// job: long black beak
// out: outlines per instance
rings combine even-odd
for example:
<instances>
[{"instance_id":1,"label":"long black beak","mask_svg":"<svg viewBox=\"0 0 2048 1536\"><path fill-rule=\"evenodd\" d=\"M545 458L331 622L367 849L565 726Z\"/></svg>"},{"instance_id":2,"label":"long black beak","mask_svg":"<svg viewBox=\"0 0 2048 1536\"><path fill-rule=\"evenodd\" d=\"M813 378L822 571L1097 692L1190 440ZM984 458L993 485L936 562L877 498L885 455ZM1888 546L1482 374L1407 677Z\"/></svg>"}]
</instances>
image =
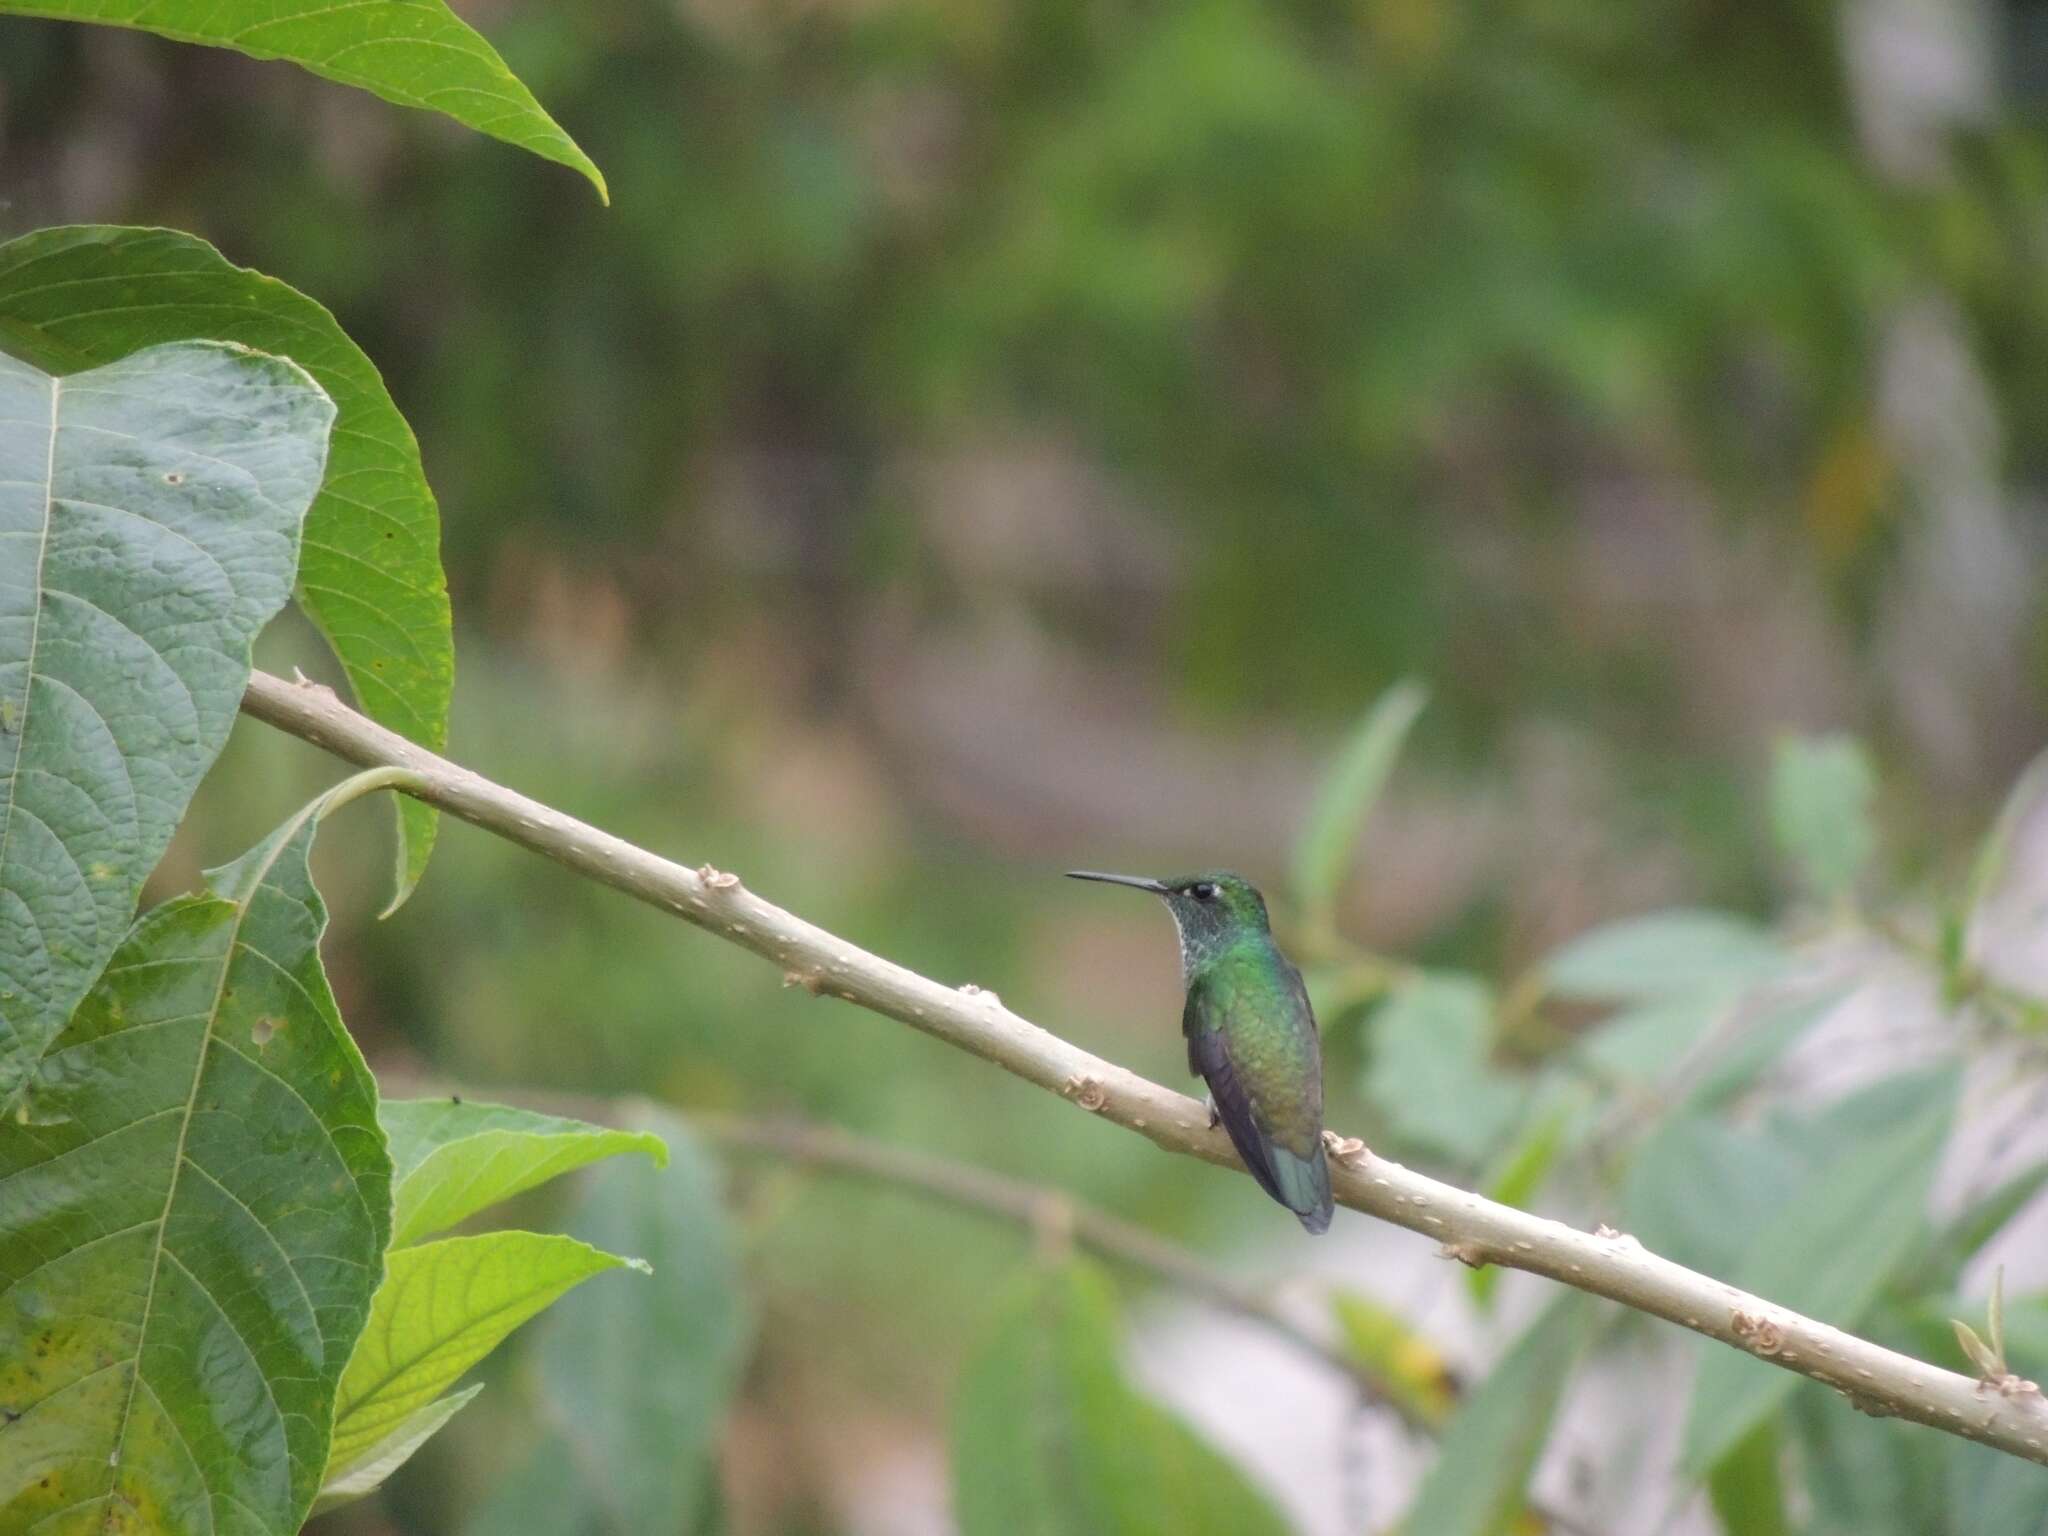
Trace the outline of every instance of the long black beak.
<instances>
[{"instance_id":1,"label":"long black beak","mask_svg":"<svg viewBox=\"0 0 2048 1536\"><path fill-rule=\"evenodd\" d=\"M1162 895L1168 894L1168 887L1157 879L1110 873L1077 870L1066 872L1069 878L1123 885Z\"/></svg>"}]
</instances>

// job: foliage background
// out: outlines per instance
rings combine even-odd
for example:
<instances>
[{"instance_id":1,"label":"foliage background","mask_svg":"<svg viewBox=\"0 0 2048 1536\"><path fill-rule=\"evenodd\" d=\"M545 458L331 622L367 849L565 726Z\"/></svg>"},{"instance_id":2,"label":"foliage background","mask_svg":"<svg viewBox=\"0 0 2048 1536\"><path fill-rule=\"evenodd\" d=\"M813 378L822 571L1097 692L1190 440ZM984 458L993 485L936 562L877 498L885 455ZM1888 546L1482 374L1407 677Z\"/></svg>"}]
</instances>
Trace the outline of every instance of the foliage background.
<instances>
[{"instance_id":1,"label":"foliage background","mask_svg":"<svg viewBox=\"0 0 2048 1536\"><path fill-rule=\"evenodd\" d=\"M565 171L290 70L101 29L0 22L0 237L58 221L167 222L323 300L386 373L439 493L460 644L456 756L664 852L714 862L822 924L929 973L975 982L1139 1071L1178 1078L1173 951L1160 913L1058 884L1057 868L1233 865L1274 885L1327 756L1364 703L1404 675L1433 690L1339 923L1373 949L1504 978L1601 920L1686 901L1775 918L1797 889L1770 839L1769 750L1782 731L1854 730L1880 762L1881 883L1906 893L1950 883L2048 724L2048 428L2046 28L2030 5L1799 4L1740 15L1708 2L1146 6L583 2L464 8L610 176L611 211ZM802 1113L1061 1185L1265 1276L1313 1267L1387 1275L1379 1294L1471 1362L1507 1337L1411 1239L1357 1229L1313 1250L1245 1184L1173 1162L891 1024L774 988L752 961L459 828L403 919L373 924L388 856L367 816L323 843L336 993L379 1073L663 1096L685 1107ZM724 1447L729 1527L745 1532L944 1530L947 1398L1026 1249L1017 1237L900 1196L747 1169L735 1188L755 1340ZM1391 1518L1419 1452L1352 1425L1321 1382L1203 1318L1164 1313L1140 1339L1148 1376L1257 1467L1314 1531ZM333 775L312 753L244 729L156 882L174 892ZM451 1530L517 1454L516 1391L488 1393L350 1530ZM1332 1020L1332 1121L1374 1139L1365 1027ZM1271 1444L1232 1410L1247 1389L1285 1394L1310 1430ZM2048 954L2020 915L2007 973L2048 986ZM1881 1029L1862 1047L1874 1072L1909 1059ZM282 624L270 665L311 654ZM1600 1466L1598 1401L1577 1454Z\"/></svg>"}]
</instances>

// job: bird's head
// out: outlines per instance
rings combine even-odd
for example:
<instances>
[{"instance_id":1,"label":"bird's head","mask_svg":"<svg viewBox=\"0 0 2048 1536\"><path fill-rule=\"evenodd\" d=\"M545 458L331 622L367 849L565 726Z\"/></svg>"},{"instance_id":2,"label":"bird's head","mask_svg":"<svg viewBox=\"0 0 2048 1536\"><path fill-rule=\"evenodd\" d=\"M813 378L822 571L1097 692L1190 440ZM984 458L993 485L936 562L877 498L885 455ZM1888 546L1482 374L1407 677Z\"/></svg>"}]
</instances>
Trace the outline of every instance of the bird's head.
<instances>
[{"instance_id":1,"label":"bird's head","mask_svg":"<svg viewBox=\"0 0 2048 1536\"><path fill-rule=\"evenodd\" d=\"M1268 914L1260 891L1242 876L1228 871L1213 871L1163 879L1087 871L1068 871L1071 878L1125 885L1151 892L1165 900L1179 930L1184 966L1190 970L1216 949L1241 934L1269 932Z\"/></svg>"}]
</instances>

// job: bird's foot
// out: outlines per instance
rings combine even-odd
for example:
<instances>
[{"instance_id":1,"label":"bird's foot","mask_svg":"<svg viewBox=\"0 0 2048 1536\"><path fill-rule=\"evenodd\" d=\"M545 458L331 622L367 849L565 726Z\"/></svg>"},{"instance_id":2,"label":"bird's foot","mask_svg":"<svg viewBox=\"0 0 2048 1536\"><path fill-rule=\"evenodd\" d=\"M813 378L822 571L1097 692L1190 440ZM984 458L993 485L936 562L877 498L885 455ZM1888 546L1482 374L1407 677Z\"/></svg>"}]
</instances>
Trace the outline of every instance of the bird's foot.
<instances>
[{"instance_id":1,"label":"bird's foot","mask_svg":"<svg viewBox=\"0 0 2048 1536\"><path fill-rule=\"evenodd\" d=\"M1214 1130L1221 1122L1221 1115L1213 1096L1205 1094L1204 1102L1207 1115L1208 1127Z\"/></svg>"}]
</instances>

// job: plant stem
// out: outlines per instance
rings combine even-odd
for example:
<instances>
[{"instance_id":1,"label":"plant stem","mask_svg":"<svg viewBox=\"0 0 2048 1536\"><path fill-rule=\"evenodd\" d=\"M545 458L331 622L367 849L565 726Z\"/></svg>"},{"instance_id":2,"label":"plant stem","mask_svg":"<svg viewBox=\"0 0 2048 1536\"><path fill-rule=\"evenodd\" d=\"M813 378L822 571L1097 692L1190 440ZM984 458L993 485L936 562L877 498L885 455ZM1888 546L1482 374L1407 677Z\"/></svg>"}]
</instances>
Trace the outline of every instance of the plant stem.
<instances>
[{"instance_id":1,"label":"plant stem","mask_svg":"<svg viewBox=\"0 0 2048 1536\"><path fill-rule=\"evenodd\" d=\"M1001 1217L1028 1229L1057 1228L1100 1256L1148 1274L1271 1329L1357 1386L1372 1402L1396 1410L1412 1428L1431 1433L1436 1430L1387 1387L1367 1365L1295 1319L1267 1293L1227 1275L1191 1251L1079 1201L1062 1190L1012 1178L974 1166L926 1155L802 1120L691 1113L686 1116L691 1127L713 1143L915 1190L965 1209Z\"/></svg>"}]
</instances>

